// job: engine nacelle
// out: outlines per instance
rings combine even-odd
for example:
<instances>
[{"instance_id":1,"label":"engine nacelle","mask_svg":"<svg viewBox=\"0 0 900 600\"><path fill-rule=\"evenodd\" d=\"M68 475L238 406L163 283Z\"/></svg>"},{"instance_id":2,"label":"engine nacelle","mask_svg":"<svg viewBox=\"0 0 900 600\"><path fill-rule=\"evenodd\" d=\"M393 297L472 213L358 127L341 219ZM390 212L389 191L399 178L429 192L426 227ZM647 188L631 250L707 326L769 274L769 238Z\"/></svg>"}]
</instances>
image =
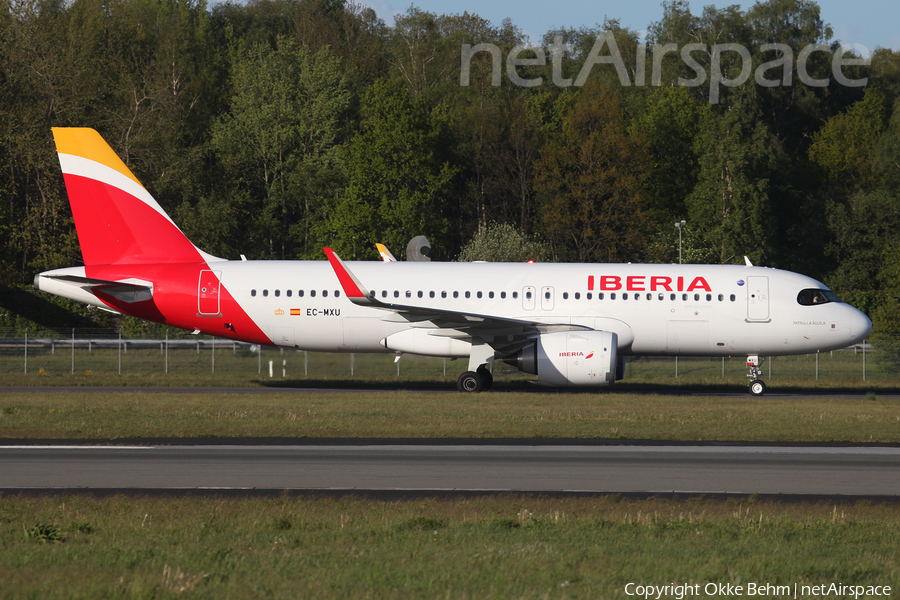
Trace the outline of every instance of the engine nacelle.
<instances>
[{"instance_id":1,"label":"engine nacelle","mask_svg":"<svg viewBox=\"0 0 900 600\"><path fill-rule=\"evenodd\" d=\"M530 345L502 361L515 366L522 371L538 375L538 382L545 385L562 386L608 386L617 379L617 334L609 331L571 331L541 335Z\"/></svg>"}]
</instances>

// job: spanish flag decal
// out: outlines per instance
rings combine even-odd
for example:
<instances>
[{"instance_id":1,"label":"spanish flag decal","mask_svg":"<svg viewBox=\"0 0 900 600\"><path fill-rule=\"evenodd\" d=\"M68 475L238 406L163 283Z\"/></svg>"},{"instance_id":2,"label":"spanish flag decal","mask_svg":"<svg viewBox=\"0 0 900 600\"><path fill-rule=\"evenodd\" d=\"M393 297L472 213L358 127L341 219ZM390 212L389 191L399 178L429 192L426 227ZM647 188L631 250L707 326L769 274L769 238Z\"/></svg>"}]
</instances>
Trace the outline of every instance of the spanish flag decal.
<instances>
[{"instance_id":1,"label":"spanish flag decal","mask_svg":"<svg viewBox=\"0 0 900 600\"><path fill-rule=\"evenodd\" d=\"M300 316L301 314L301 309L297 308L294 308L290 309L290 315L293 316Z\"/></svg>"}]
</instances>

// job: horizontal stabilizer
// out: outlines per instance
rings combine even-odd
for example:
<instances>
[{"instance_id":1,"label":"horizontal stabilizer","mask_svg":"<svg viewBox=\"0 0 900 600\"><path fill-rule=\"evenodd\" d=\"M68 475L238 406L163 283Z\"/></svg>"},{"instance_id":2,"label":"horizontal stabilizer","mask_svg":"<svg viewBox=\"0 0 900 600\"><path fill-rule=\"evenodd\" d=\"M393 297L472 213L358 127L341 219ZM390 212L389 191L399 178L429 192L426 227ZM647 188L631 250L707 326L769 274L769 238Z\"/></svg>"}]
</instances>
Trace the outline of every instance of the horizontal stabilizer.
<instances>
[{"instance_id":1,"label":"horizontal stabilizer","mask_svg":"<svg viewBox=\"0 0 900 600\"><path fill-rule=\"evenodd\" d=\"M39 277L70 283L95 295L97 291L127 303L141 302L152 299L153 294L153 287L152 283L135 280L131 281L111 281L66 274L56 275L43 274Z\"/></svg>"}]
</instances>

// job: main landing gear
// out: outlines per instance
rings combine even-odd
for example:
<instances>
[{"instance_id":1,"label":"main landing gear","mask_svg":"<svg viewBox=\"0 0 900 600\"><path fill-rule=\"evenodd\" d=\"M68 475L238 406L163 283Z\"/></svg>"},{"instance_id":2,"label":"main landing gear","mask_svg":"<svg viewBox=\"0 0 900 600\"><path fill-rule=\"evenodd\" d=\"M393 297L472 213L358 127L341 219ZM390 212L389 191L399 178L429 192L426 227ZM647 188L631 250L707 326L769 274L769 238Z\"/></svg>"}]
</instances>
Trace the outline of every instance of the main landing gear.
<instances>
[{"instance_id":1,"label":"main landing gear","mask_svg":"<svg viewBox=\"0 0 900 600\"><path fill-rule=\"evenodd\" d=\"M762 396L766 391L766 384L759 378L762 374L760 367L765 359L761 358L756 355L752 355L747 357L747 365L750 371L748 376L751 380L749 386L749 392L754 396Z\"/></svg>"},{"instance_id":2,"label":"main landing gear","mask_svg":"<svg viewBox=\"0 0 900 600\"><path fill-rule=\"evenodd\" d=\"M475 393L488 390L492 387L493 379L491 372L486 368L486 364L482 364L474 371L466 371L458 378L457 385L458 391L463 392Z\"/></svg>"}]
</instances>

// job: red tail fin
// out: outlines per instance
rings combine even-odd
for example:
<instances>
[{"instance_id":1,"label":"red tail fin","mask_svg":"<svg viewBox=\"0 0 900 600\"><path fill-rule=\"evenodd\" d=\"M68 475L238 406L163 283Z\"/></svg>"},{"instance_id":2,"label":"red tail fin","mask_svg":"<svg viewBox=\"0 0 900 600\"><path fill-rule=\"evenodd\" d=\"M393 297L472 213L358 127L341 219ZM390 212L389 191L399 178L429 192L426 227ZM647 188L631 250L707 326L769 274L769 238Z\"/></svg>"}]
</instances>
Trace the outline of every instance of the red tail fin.
<instances>
[{"instance_id":1,"label":"red tail fin","mask_svg":"<svg viewBox=\"0 0 900 600\"><path fill-rule=\"evenodd\" d=\"M95 130L87 128L53 128L53 133L83 255L85 265L192 262L205 262L217 259L199 250L193 245L99 134Z\"/></svg>"}]
</instances>

